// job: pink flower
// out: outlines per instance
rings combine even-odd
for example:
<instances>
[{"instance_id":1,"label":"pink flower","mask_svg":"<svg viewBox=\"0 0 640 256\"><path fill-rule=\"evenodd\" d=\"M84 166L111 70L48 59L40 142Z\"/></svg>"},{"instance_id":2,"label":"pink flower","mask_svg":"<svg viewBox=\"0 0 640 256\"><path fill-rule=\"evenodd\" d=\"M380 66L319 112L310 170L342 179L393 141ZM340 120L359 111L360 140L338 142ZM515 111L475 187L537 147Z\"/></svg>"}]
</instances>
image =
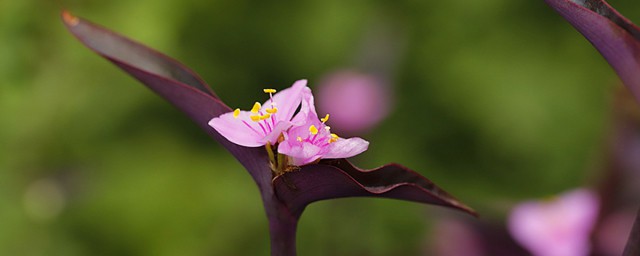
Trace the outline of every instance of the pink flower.
<instances>
[{"instance_id":1,"label":"pink flower","mask_svg":"<svg viewBox=\"0 0 640 256\"><path fill-rule=\"evenodd\" d=\"M369 143L361 138L344 139L330 132L330 127L325 124L329 117L328 113L323 119L319 119L315 109L314 99L310 89L306 86L307 80L299 80L291 87L273 95L275 89L265 89L264 92L270 94L270 99L263 104L256 102L250 111L235 110L212 119L208 124L229 141L242 146L251 147L266 146L271 159L272 169L278 174L288 171L290 166L299 166L311 163L322 158L347 158L361 153L367 149ZM279 156L275 157L273 149L276 149ZM300 111L294 116L296 110L300 105ZM288 156L288 159L283 159L280 154Z\"/></svg>"},{"instance_id":2,"label":"pink flower","mask_svg":"<svg viewBox=\"0 0 640 256\"><path fill-rule=\"evenodd\" d=\"M310 90L304 92L300 113L293 120L297 123L284 133L284 141L278 145L278 152L290 157L289 163L296 165L302 165L310 163L322 158L348 158L359 154L367 150L369 143L361 138L354 138L344 139L335 134L330 132L330 127L325 124L329 118L329 113L324 118L319 119L315 109L314 100Z\"/></svg>"},{"instance_id":3,"label":"pink flower","mask_svg":"<svg viewBox=\"0 0 640 256\"><path fill-rule=\"evenodd\" d=\"M264 89L264 92L270 94L270 99L263 104L256 102L250 111L245 111L238 109L232 112L226 113L218 117L212 119L208 124L224 137L235 144L248 147L257 147L269 144L275 144L282 132L292 126L291 120L301 101L302 94L306 89L310 94L310 89L306 86L307 80L298 80L291 87L273 95L275 89Z\"/></svg>"},{"instance_id":4,"label":"pink flower","mask_svg":"<svg viewBox=\"0 0 640 256\"><path fill-rule=\"evenodd\" d=\"M530 201L517 205L512 211L508 224L510 232L519 243L537 256L575 256L588 255L590 251L589 237L596 220L599 204L597 197L590 191L583 189L578 189L563 194L558 198L548 201Z\"/></svg>"}]
</instances>

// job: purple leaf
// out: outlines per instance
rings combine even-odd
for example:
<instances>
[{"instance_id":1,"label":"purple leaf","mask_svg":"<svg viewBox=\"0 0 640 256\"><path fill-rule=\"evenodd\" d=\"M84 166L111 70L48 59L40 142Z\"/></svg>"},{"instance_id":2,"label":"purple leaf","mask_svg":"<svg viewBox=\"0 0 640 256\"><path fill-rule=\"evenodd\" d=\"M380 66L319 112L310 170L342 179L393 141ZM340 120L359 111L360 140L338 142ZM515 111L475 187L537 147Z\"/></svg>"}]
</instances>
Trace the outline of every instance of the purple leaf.
<instances>
[{"instance_id":1,"label":"purple leaf","mask_svg":"<svg viewBox=\"0 0 640 256\"><path fill-rule=\"evenodd\" d=\"M224 138L207 124L211 119L232 110L221 101L205 82L201 80L197 74L178 62L156 51L85 20L73 16L65 10L62 14L63 20L70 32L89 48L110 61L134 77L182 111L201 127L207 134L220 143L236 157L251 174L258 184L262 186L269 184L271 178L268 164L264 164L268 157L261 149L242 147L232 143Z\"/></svg>"},{"instance_id":2,"label":"purple leaf","mask_svg":"<svg viewBox=\"0 0 640 256\"><path fill-rule=\"evenodd\" d=\"M602 0L544 0L580 32L584 35L603 56L615 70L623 82L632 92L636 99L640 100L640 29L620 14L607 3Z\"/></svg>"},{"instance_id":3,"label":"purple leaf","mask_svg":"<svg viewBox=\"0 0 640 256\"><path fill-rule=\"evenodd\" d=\"M301 212L306 205L316 201L337 198L361 196L366 197L373 197L392 198L451 207L477 216L476 212L458 201L429 180L417 173L399 164L390 164L370 170L363 170L354 166L344 158L335 160L323 160L319 164L304 166L298 171L287 173L275 179L274 184L277 194L293 212Z\"/></svg>"}]
</instances>

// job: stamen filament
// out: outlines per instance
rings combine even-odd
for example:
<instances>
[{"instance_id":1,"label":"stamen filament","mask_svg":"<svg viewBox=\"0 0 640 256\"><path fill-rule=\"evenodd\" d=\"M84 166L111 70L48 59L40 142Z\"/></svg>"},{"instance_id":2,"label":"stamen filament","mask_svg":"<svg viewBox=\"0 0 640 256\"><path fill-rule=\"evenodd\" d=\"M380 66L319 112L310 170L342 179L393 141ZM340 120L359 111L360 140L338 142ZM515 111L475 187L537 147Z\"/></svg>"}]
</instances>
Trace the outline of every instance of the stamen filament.
<instances>
[{"instance_id":1,"label":"stamen filament","mask_svg":"<svg viewBox=\"0 0 640 256\"><path fill-rule=\"evenodd\" d=\"M264 133L263 135L267 135L268 133L263 125L259 122L258 123L258 124L261 128Z\"/></svg>"},{"instance_id":2,"label":"stamen filament","mask_svg":"<svg viewBox=\"0 0 640 256\"><path fill-rule=\"evenodd\" d=\"M276 115L278 109L275 107L276 105L273 98L273 94L274 92L275 94L275 89L269 89L274 91L273 92L273 93L269 92L269 96L270 100L271 109L269 109L265 110L269 113L273 114L275 117L275 113ZM275 128L275 121L273 121L273 125ZM273 111L273 113L269 112L272 111Z\"/></svg>"},{"instance_id":3,"label":"stamen filament","mask_svg":"<svg viewBox=\"0 0 640 256\"><path fill-rule=\"evenodd\" d=\"M259 135L263 135L264 134L260 134L259 131L255 130L252 126L247 123L246 121L242 120L243 123L249 128L257 134Z\"/></svg>"},{"instance_id":4,"label":"stamen filament","mask_svg":"<svg viewBox=\"0 0 640 256\"><path fill-rule=\"evenodd\" d=\"M275 129L275 124L273 127L269 124L268 120L263 120L264 123L269 131L269 132L273 131L274 127Z\"/></svg>"}]
</instances>

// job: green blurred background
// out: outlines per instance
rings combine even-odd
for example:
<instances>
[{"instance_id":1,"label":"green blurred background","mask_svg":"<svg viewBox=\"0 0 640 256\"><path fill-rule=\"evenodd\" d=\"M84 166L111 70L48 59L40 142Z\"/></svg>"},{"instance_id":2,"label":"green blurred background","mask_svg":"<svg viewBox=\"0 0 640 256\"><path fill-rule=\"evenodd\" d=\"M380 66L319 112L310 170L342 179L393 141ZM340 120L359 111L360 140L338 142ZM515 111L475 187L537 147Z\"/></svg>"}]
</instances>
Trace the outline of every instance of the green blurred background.
<instances>
[{"instance_id":1,"label":"green blurred background","mask_svg":"<svg viewBox=\"0 0 640 256\"><path fill-rule=\"evenodd\" d=\"M307 78L313 90L321 77L340 68L368 72L381 66L386 70L395 99L392 111L380 125L362 136L371 142L370 150L355 159L360 166L370 168L395 161L418 171L481 213L484 221L502 222L510 207L521 199L547 196L592 182L602 165L614 91L621 85L613 72L592 46L542 1L491 0L487 1L347 1L333 0L293 1L157 0L71 1L1 0L0 5L0 187L0 255L268 255L268 229L258 192L249 175L226 151L169 104L76 41L64 28L58 16L62 7L175 57L199 73L231 107L249 108L254 100L265 100L260 88L271 87L282 89L298 79ZM414 255L429 252L432 224L437 215L453 213L430 206L391 200L358 198L318 202L308 207L301 220L298 236L299 255ZM611 4L632 20L640 21L640 6L632 0L610 0ZM392 58L372 58L384 63L361 61L378 52L364 46L381 43L394 54Z\"/></svg>"}]
</instances>

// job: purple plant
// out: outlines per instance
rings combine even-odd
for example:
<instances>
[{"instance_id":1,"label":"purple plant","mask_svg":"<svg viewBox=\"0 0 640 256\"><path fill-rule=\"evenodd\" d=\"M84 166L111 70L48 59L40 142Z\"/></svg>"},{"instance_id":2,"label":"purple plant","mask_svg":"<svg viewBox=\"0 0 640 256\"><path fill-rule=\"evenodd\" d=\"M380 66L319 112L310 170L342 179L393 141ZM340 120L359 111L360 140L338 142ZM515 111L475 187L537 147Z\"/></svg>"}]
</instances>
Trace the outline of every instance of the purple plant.
<instances>
[{"instance_id":1,"label":"purple plant","mask_svg":"<svg viewBox=\"0 0 640 256\"><path fill-rule=\"evenodd\" d=\"M222 101L197 74L176 61L154 50L63 11L62 18L68 30L85 45L138 80L186 114L210 136L228 150L248 171L258 186L269 223L272 255L295 255L295 236L297 223L307 204L321 200L357 196L391 198L444 206L475 215L474 211L457 200L420 174L398 164L390 164L371 170L364 170L356 167L344 158L365 151L369 143L361 139L342 139L329 133L324 124L328 116L318 120L309 89L299 82L291 88L281 91L287 96L280 101L281 96L275 95L265 104L248 111L233 110L226 105ZM259 128L262 121L269 121L270 127ZM300 149L312 149L318 147L317 152L300 152ZM294 116L298 104L302 104L300 112ZM270 105L277 100L283 107ZM266 93L275 93L274 89L265 89ZM317 140L310 135L318 135L321 140ZM237 136L236 131L247 136ZM229 130L230 127L244 130Z\"/></svg>"},{"instance_id":2,"label":"purple plant","mask_svg":"<svg viewBox=\"0 0 640 256\"><path fill-rule=\"evenodd\" d=\"M634 24L603 0L545 0L545 2L553 8L582 34L602 55L613 68L622 81L635 97L640 102L640 28ZM636 222L628 241L623 255L640 255L640 210L637 215Z\"/></svg>"}]
</instances>

